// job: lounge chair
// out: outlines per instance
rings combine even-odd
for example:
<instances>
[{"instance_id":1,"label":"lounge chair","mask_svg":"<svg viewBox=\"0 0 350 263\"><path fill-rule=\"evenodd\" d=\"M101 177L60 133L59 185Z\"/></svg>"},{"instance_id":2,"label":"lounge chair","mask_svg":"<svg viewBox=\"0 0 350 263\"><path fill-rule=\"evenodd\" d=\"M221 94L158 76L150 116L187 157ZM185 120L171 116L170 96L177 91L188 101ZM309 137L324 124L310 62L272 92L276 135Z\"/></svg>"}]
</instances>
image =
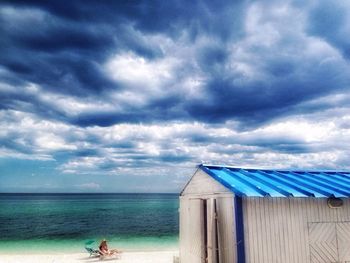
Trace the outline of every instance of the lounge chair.
<instances>
[{"instance_id":1,"label":"lounge chair","mask_svg":"<svg viewBox=\"0 0 350 263\"><path fill-rule=\"evenodd\" d=\"M88 247L85 246L85 248L90 255L90 257L94 256L95 257L99 257L101 255L99 251L100 250L96 250L92 248Z\"/></svg>"},{"instance_id":2,"label":"lounge chair","mask_svg":"<svg viewBox=\"0 0 350 263\"><path fill-rule=\"evenodd\" d=\"M101 254L99 250L94 249L91 247L94 242L95 244L95 240L87 240L89 241L85 242L85 247L86 251L90 254L90 257L94 256L95 257L99 257Z\"/></svg>"},{"instance_id":3,"label":"lounge chair","mask_svg":"<svg viewBox=\"0 0 350 263\"><path fill-rule=\"evenodd\" d=\"M86 251L90 254L90 257L99 257L101 260L109 258L114 257L117 259L120 259L121 255L122 252L115 249L110 250L109 253L105 253L97 249L95 249L91 247L94 242L95 244L95 241L94 240L90 240L86 242L85 243L85 247Z\"/></svg>"}]
</instances>

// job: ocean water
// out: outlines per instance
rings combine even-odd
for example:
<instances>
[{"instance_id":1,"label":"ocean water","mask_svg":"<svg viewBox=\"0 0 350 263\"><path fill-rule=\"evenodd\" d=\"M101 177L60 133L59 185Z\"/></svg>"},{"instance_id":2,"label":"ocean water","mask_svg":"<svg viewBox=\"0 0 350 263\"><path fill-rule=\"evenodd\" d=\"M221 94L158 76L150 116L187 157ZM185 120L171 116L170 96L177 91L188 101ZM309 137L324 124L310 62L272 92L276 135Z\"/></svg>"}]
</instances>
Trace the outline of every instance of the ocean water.
<instances>
[{"instance_id":1,"label":"ocean water","mask_svg":"<svg viewBox=\"0 0 350 263\"><path fill-rule=\"evenodd\" d=\"M134 250L172 250L178 248L178 240L179 216L178 212L179 204L177 194L0 194L0 253L27 253L48 252L55 253L78 252L84 251L84 244L90 240L95 241L91 246L97 247L101 239L107 239L109 246L127 251Z\"/></svg>"}]
</instances>

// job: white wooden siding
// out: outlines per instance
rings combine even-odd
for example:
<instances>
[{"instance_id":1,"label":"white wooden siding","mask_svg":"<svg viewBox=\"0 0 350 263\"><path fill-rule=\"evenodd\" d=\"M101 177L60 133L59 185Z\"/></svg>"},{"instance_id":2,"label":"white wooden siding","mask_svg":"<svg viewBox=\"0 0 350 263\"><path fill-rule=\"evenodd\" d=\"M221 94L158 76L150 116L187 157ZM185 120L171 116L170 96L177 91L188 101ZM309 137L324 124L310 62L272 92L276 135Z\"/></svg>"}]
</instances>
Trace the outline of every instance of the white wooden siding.
<instances>
[{"instance_id":1,"label":"white wooden siding","mask_svg":"<svg viewBox=\"0 0 350 263\"><path fill-rule=\"evenodd\" d=\"M216 239L215 237L216 233L216 229L215 227L216 223L215 216L215 212L214 199L210 198L207 203L207 216L208 214L207 221L208 219L207 230L208 235L207 238L207 244L208 250L207 248L208 256L208 262L213 263L218 263L220 262L216 262L216 253L215 255L216 249L215 251L216 245Z\"/></svg>"},{"instance_id":2,"label":"white wooden siding","mask_svg":"<svg viewBox=\"0 0 350 263\"><path fill-rule=\"evenodd\" d=\"M212 211L212 200L216 198L219 220L219 242L222 246L220 248L220 255L222 259L221 263L228 262L234 262L236 254L234 242L235 238L233 195L231 191L201 170L197 170L181 194L180 199L180 259L181 263L189 263L204 262L203 223L203 210L197 211L194 204L202 199L208 199L207 208L209 212ZM215 262L212 256L213 252L212 248L215 243L213 239L214 230L212 224L214 220L211 213L208 213L208 254L210 262ZM202 246L198 247L201 241Z\"/></svg>"},{"instance_id":3,"label":"white wooden siding","mask_svg":"<svg viewBox=\"0 0 350 263\"><path fill-rule=\"evenodd\" d=\"M207 194L226 193L232 193L229 189L225 187L214 179L202 171L201 170L197 170L197 171L186 186L181 195L183 196L186 195L196 195Z\"/></svg>"},{"instance_id":4,"label":"white wooden siding","mask_svg":"<svg viewBox=\"0 0 350 263\"><path fill-rule=\"evenodd\" d=\"M236 241L235 229L234 214L234 208L233 197L220 197L216 199L217 205L217 214L219 222L219 230L218 228L219 235L220 263L227 262L235 262L236 258L236 245L235 247Z\"/></svg>"},{"instance_id":5,"label":"white wooden siding","mask_svg":"<svg viewBox=\"0 0 350 263\"><path fill-rule=\"evenodd\" d=\"M344 204L342 208L332 209L328 207L326 198L244 198L243 203L245 240L246 260L247 263L309 263L311 258L310 251L310 246L309 225L313 223L337 223L336 225L340 230L339 238L346 239L341 246L346 246L347 242L350 244L350 236L348 241L346 232L350 235L350 203L349 199L344 199ZM340 262L344 262L349 261L347 250L340 253Z\"/></svg>"},{"instance_id":6,"label":"white wooden siding","mask_svg":"<svg viewBox=\"0 0 350 263\"><path fill-rule=\"evenodd\" d=\"M200 263L204 262L202 257L203 257L203 247L202 216L203 213L200 199L190 199L180 198L180 253L181 263Z\"/></svg>"},{"instance_id":7,"label":"white wooden siding","mask_svg":"<svg viewBox=\"0 0 350 263\"><path fill-rule=\"evenodd\" d=\"M309 237L310 259L310 263L323 263L338 262L338 258L337 239L335 223L309 223Z\"/></svg>"},{"instance_id":8,"label":"white wooden siding","mask_svg":"<svg viewBox=\"0 0 350 263\"><path fill-rule=\"evenodd\" d=\"M341 222L336 224L336 229L338 245L339 261L343 262L350 261L350 222Z\"/></svg>"},{"instance_id":9,"label":"white wooden siding","mask_svg":"<svg viewBox=\"0 0 350 263\"><path fill-rule=\"evenodd\" d=\"M189 252L189 243L190 237L189 222L188 222L190 219L188 214L189 212L189 202L183 198L180 197L180 206L179 210L180 210L179 226L180 256L183 260L180 262L188 262L187 260Z\"/></svg>"},{"instance_id":10,"label":"white wooden siding","mask_svg":"<svg viewBox=\"0 0 350 263\"><path fill-rule=\"evenodd\" d=\"M204 195L188 195L180 197L180 263L194 263L205 262L204 257L203 220L203 212L201 204L200 206L201 199L208 199L207 208L209 212L207 217L208 223L208 250L209 262L215 262L215 258L212 257L213 253L212 247L215 247L213 225L214 220L212 212L213 210L213 199L216 199L217 209L217 214L219 222L218 231L219 231L220 263L230 262L235 262L236 255L235 240L234 207L233 200L233 193L228 194Z\"/></svg>"}]
</instances>

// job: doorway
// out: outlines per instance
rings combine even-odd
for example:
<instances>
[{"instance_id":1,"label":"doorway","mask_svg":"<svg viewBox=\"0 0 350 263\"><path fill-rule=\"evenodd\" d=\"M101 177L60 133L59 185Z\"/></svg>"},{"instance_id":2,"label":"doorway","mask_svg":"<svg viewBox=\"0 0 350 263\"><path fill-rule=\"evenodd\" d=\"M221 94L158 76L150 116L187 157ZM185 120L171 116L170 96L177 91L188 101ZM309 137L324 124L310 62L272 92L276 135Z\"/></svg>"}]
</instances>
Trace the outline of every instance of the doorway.
<instances>
[{"instance_id":1,"label":"doorway","mask_svg":"<svg viewBox=\"0 0 350 263\"><path fill-rule=\"evenodd\" d=\"M309 237L310 259L310 263L350 263L350 222L326 222L322 223L308 223Z\"/></svg>"},{"instance_id":2,"label":"doorway","mask_svg":"<svg viewBox=\"0 0 350 263\"><path fill-rule=\"evenodd\" d=\"M217 212L218 206L217 201L214 197L209 199L203 199L202 201L203 225L202 223L203 234L204 256L204 263L220 263L219 242L219 231L218 210Z\"/></svg>"}]
</instances>

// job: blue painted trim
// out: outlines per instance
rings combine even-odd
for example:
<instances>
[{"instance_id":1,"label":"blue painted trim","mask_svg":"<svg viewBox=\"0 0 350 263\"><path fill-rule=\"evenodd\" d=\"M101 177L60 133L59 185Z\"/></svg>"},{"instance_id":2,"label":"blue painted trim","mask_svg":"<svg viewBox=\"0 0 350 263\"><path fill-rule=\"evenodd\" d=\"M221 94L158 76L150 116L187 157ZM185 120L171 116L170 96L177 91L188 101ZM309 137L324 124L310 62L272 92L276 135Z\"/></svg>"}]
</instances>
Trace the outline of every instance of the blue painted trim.
<instances>
[{"instance_id":1,"label":"blue painted trim","mask_svg":"<svg viewBox=\"0 0 350 263\"><path fill-rule=\"evenodd\" d=\"M240 196L255 197L263 197L267 196L276 197L314 197L318 198L327 197L350 197L350 173L336 171L332 172L322 171L276 170L250 169L243 169L235 167L203 165L202 163L198 168L206 173L220 183L226 187L236 195Z\"/></svg>"},{"instance_id":2,"label":"blue painted trim","mask_svg":"<svg viewBox=\"0 0 350 263\"><path fill-rule=\"evenodd\" d=\"M243 207L242 197L236 196L234 197L235 207L235 212L236 232L236 239L237 259L237 263L245 263L245 250L244 229Z\"/></svg>"}]
</instances>

